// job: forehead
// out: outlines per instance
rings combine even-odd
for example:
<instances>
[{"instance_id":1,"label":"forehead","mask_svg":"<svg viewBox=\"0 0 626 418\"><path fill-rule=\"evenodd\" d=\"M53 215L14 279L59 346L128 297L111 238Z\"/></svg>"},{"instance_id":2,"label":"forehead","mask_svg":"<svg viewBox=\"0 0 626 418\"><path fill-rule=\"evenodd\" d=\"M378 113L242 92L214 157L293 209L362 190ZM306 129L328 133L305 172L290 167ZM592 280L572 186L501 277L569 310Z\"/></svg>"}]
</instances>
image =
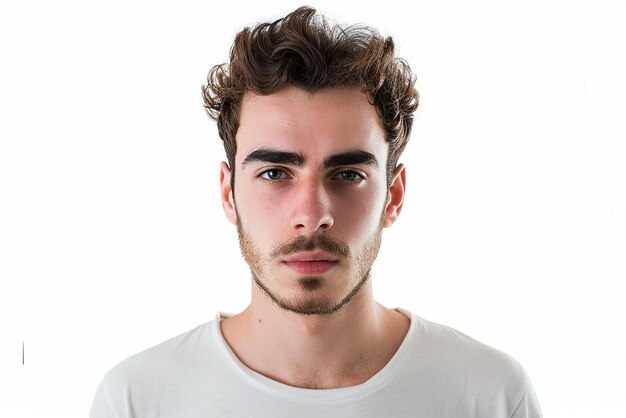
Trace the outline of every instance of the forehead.
<instances>
[{"instance_id":1,"label":"forehead","mask_svg":"<svg viewBox=\"0 0 626 418\"><path fill-rule=\"evenodd\" d=\"M368 96L356 89L330 88L311 93L295 87L290 87L269 95L258 95L247 92L243 99L240 114L240 123L236 138L237 144L237 161L241 161L250 152L263 147L269 147L299 152L312 158L350 149L360 149L381 156L386 155L388 146L384 139L384 131L375 107L368 102Z\"/></svg>"}]
</instances>

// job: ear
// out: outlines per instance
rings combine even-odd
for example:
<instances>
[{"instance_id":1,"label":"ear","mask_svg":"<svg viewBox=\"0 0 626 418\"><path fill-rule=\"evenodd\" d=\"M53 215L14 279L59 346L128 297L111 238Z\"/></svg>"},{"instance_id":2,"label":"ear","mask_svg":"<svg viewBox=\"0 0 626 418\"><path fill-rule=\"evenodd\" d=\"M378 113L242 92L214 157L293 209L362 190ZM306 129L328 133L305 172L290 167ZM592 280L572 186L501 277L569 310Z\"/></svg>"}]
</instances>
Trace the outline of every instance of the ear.
<instances>
[{"instance_id":1,"label":"ear","mask_svg":"<svg viewBox=\"0 0 626 418\"><path fill-rule=\"evenodd\" d=\"M237 220L237 216L235 208L234 199L231 186L231 170L226 162L222 162L220 168L220 180L221 198L224 211L227 218L231 223L236 224Z\"/></svg>"},{"instance_id":2,"label":"ear","mask_svg":"<svg viewBox=\"0 0 626 418\"><path fill-rule=\"evenodd\" d=\"M400 164L394 171L391 178L391 182L387 196L387 202L383 218L383 227L390 227L397 219L402 209L405 192L406 182L406 172L404 164Z\"/></svg>"}]
</instances>

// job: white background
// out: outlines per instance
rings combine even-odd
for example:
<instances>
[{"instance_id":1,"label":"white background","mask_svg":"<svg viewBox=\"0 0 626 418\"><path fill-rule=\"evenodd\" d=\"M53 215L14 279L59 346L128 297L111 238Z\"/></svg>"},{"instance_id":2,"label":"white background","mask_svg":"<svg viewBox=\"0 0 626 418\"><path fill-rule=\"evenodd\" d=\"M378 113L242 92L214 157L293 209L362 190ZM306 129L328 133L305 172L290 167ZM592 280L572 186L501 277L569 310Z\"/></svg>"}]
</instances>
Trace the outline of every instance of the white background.
<instances>
[{"instance_id":1,"label":"white background","mask_svg":"<svg viewBox=\"0 0 626 418\"><path fill-rule=\"evenodd\" d=\"M244 26L281 17L302 3L286 1L178 1L5 1L0 11L0 222L0 417L86 417L96 388L106 371L126 357L211 319L217 311L238 312L248 304L250 284L247 266L239 254L234 227L223 217L218 191L219 162L224 158L216 127L203 111L200 89L211 66L225 61L235 33ZM414 67L421 97L412 139L402 159L408 169L408 194L401 220L384 234L382 251L375 268L374 287L378 300L388 307L401 306L425 318L450 325L517 358L528 370L546 417L626 417L626 285L624 281L625 173L624 117L625 33L618 30L626 24L616 2L594 1L437 1L402 3L388 0L377 3L320 1L310 4L342 23L368 22L396 40L399 53Z\"/></svg>"}]
</instances>

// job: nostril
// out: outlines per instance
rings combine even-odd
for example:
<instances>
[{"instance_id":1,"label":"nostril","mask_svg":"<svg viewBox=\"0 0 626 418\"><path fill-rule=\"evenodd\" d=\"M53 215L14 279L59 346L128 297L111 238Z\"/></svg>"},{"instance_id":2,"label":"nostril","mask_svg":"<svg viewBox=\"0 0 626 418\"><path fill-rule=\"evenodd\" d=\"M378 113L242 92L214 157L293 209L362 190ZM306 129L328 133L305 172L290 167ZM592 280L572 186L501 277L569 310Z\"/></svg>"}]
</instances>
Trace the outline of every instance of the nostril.
<instances>
[{"instance_id":1,"label":"nostril","mask_svg":"<svg viewBox=\"0 0 626 418\"><path fill-rule=\"evenodd\" d=\"M332 227L334 222L330 214L324 214L321 216L315 216L300 214L300 216L296 216L293 223L295 229L302 232L314 232L318 230L327 230Z\"/></svg>"}]
</instances>

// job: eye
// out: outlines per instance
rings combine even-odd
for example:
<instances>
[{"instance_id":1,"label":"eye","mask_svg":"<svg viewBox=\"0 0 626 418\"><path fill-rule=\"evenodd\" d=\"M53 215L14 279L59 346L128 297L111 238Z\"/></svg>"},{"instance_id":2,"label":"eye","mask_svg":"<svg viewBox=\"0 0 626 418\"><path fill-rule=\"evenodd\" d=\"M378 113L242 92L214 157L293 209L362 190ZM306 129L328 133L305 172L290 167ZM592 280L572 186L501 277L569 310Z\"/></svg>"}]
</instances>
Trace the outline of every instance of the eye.
<instances>
[{"instance_id":1,"label":"eye","mask_svg":"<svg viewBox=\"0 0 626 418\"><path fill-rule=\"evenodd\" d=\"M269 169L260 173L257 177L259 177L268 180L279 180L284 179L286 178L286 174L283 170L277 169Z\"/></svg>"},{"instance_id":2,"label":"eye","mask_svg":"<svg viewBox=\"0 0 626 418\"><path fill-rule=\"evenodd\" d=\"M346 170L338 173L336 175L339 179L340 180L349 183L359 183L365 179L363 175L355 171L350 170Z\"/></svg>"}]
</instances>

